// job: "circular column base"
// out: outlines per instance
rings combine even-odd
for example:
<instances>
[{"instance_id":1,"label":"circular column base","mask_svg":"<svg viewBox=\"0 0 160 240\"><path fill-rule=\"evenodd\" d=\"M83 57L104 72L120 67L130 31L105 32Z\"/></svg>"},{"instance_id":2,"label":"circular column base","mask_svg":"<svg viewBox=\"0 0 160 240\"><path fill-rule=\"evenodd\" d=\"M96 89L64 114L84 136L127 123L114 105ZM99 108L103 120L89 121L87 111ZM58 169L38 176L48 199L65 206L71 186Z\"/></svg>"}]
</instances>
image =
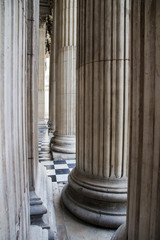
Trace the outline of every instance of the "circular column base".
<instances>
[{"instance_id":1,"label":"circular column base","mask_svg":"<svg viewBox=\"0 0 160 240\"><path fill-rule=\"evenodd\" d=\"M75 168L74 168L69 176L69 182L64 188L62 194L62 198L63 202L66 207L71 212L76 216L81 219L92 224L113 229L117 228L126 221L126 214L127 192L127 179L124 180L96 179L92 177L88 178L88 177L81 173Z\"/></svg>"},{"instance_id":2,"label":"circular column base","mask_svg":"<svg viewBox=\"0 0 160 240\"><path fill-rule=\"evenodd\" d=\"M127 234L126 225L125 223L121 225L117 230L111 239L112 240L127 240L127 236L126 232Z\"/></svg>"},{"instance_id":3,"label":"circular column base","mask_svg":"<svg viewBox=\"0 0 160 240\"><path fill-rule=\"evenodd\" d=\"M55 135L51 140L51 150L57 152L66 153L70 153L75 154L76 152L76 146L75 142L76 142L75 136L60 136L55 134Z\"/></svg>"}]
</instances>

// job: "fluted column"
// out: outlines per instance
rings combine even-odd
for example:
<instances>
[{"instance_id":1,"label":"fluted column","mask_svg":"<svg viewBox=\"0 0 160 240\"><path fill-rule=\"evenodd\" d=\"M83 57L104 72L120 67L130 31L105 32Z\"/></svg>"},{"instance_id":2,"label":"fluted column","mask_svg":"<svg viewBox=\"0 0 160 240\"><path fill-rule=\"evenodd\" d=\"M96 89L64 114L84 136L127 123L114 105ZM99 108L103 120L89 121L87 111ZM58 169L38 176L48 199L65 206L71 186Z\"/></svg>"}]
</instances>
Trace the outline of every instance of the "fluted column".
<instances>
[{"instance_id":1,"label":"fluted column","mask_svg":"<svg viewBox=\"0 0 160 240\"><path fill-rule=\"evenodd\" d=\"M133 0L132 39L132 71L131 108L132 112L131 125L130 160L129 167L128 208L127 221L126 227L122 226L116 233L113 239L116 240L120 239L137 240L156 240L160 239L160 23L160 0L148 1Z\"/></svg>"},{"instance_id":2,"label":"fluted column","mask_svg":"<svg viewBox=\"0 0 160 240\"><path fill-rule=\"evenodd\" d=\"M57 0L54 0L53 3L53 21L52 30L51 43L51 47L50 66L50 71L49 90L49 115L50 127L52 131L55 131L56 125L56 82L57 64L57 38L58 40L57 33Z\"/></svg>"},{"instance_id":3,"label":"fluted column","mask_svg":"<svg viewBox=\"0 0 160 240\"><path fill-rule=\"evenodd\" d=\"M69 184L64 188L63 195L63 201L67 208L74 214L84 220L97 225L114 228L118 227L121 223L125 221L126 212L127 190L129 130L128 121L129 123L129 97L130 81L129 77L130 67L129 40L130 32L130 1L118 0L119 1L99 0L90 1L78 0L78 18L77 83L77 136L76 141L77 145L76 149L77 159L76 167L69 176Z\"/></svg>"},{"instance_id":4,"label":"fluted column","mask_svg":"<svg viewBox=\"0 0 160 240\"><path fill-rule=\"evenodd\" d=\"M39 120L44 120L45 116L45 44L46 26L46 21L45 16L44 18L40 18L39 35L39 63L38 84L38 116Z\"/></svg>"},{"instance_id":5,"label":"fluted column","mask_svg":"<svg viewBox=\"0 0 160 240\"><path fill-rule=\"evenodd\" d=\"M57 27L58 41L57 39L58 58L56 88L56 127L55 138L51 140L53 143L52 147L53 151L65 152L70 153L75 153L75 135L76 129L75 125L76 111L75 113L76 107L76 88L75 90L76 84L76 24L77 0L71 0L65 1L61 0L57 2L57 15L58 13Z\"/></svg>"}]
</instances>

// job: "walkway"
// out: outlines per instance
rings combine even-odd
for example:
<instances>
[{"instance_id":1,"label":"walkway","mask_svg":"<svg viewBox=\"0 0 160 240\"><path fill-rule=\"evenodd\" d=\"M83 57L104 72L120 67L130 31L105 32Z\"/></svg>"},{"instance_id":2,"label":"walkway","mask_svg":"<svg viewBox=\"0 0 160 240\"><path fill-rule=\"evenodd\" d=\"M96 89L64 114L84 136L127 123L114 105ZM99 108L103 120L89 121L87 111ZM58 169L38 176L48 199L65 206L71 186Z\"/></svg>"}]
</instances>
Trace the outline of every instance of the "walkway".
<instances>
[{"instance_id":1,"label":"walkway","mask_svg":"<svg viewBox=\"0 0 160 240\"><path fill-rule=\"evenodd\" d=\"M46 128L41 128L39 131L39 161L45 166L47 171L47 175L52 178L52 182L62 183L66 183L68 178L68 175L75 166L75 160L71 159L64 160L54 160L53 161L52 156L50 153L50 149L49 145L50 141L50 137L48 134L48 129Z\"/></svg>"}]
</instances>

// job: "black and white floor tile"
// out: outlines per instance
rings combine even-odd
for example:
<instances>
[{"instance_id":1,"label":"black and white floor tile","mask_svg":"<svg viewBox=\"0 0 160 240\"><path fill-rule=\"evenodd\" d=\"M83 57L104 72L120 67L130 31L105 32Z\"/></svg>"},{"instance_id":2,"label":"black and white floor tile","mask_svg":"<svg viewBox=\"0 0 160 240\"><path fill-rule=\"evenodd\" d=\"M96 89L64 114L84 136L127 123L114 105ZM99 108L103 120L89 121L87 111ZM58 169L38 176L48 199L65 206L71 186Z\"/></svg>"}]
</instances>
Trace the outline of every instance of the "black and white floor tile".
<instances>
[{"instance_id":1,"label":"black and white floor tile","mask_svg":"<svg viewBox=\"0 0 160 240\"><path fill-rule=\"evenodd\" d=\"M76 159L58 160L53 160L50 152L50 148L49 146L50 142L50 138L51 138L48 133L48 129L46 127L44 128L40 128L39 131L39 140L38 144L39 154L39 161L46 167L47 175L52 178L52 182L56 182L59 183L61 182L66 183L68 180L68 176L71 171L75 166Z\"/></svg>"}]
</instances>

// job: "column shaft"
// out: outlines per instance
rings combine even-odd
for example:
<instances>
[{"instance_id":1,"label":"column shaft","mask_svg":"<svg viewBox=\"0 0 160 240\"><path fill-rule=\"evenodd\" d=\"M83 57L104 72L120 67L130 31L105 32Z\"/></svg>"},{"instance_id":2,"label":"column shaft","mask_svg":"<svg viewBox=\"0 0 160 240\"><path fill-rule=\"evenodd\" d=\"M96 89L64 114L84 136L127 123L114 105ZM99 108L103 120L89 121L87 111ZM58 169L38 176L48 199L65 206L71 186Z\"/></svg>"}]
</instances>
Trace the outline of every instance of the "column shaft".
<instances>
[{"instance_id":1,"label":"column shaft","mask_svg":"<svg viewBox=\"0 0 160 240\"><path fill-rule=\"evenodd\" d=\"M44 120L45 116L45 42L46 28L46 24L45 19L41 20L40 18L39 36L39 71L38 88L38 118Z\"/></svg>"},{"instance_id":2,"label":"column shaft","mask_svg":"<svg viewBox=\"0 0 160 240\"><path fill-rule=\"evenodd\" d=\"M80 0L78 3L78 14L77 69L77 135L76 140L77 146L76 150L77 160L76 167L69 176L69 183L63 193L63 199L66 206L72 211L73 205L77 210L72 213L85 220L98 225L112 227L117 227L125 220L126 210L128 163L129 133L129 110L130 68L130 54L129 50L130 34L130 1L121 0L117 1L101 0L88 1Z\"/></svg>"},{"instance_id":3,"label":"column shaft","mask_svg":"<svg viewBox=\"0 0 160 240\"><path fill-rule=\"evenodd\" d=\"M159 155L160 149L160 81L159 77L160 75L160 24L160 3L158 0L152 1L141 1L137 0L133 1L132 30L132 68L131 109L131 131L130 152L128 198L128 211L126 228L124 225L118 230L113 238L115 240L129 239L130 240L158 240L160 237L160 169L160 159Z\"/></svg>"},{"instance_id":4,"label":"column shaft","mask_svg":"<svg viewBox=\"0 0 160 240\"><path fill-rule=\"evenodd\" d=\"M133 78L132 82L132 130L131 145L129 190L128 226L128 239L147 240L158 240L160 237L160 190L160 179L159 175L160 163L160 159L159 155L160 149L160 81L159 77L160 75L160 28L159 24L160 20L160 2L156 0L151 3L151 1L135 1L133 5L133 37L132 41L133 49L133 70L132 74Z\"/></svg>"},{"instance_id":5,"label":"column shaft","mask_svg":"<svg viewBox=\"0 0 160 240\"><path fill-rule=\"evenodd\" d=\"M76 107L76 15L77 9L76 0L63 1L61 0L57 2L57 12L58 16L57 23L57 34L58 38L57 43L58 58L56 78L57 78L56 83L56 129L55 138L51 140L53 141L52 149L55 151L66 152L71 153L75 153L75 135L76 127L75 129Z\"/></svg>"},{"instance_id":6,"label":"column shaft","mask_svg":"<svg viewBox=\"0 0 160 240\"><path fill-rule=\"evenodd\" d=\"M53 5L53 24L52 28L51 45L51 49L50 66L50 70L49 95L49 118L51 130L55 131L56 125L56 85L57 61L58 56L57 55L57 39L58 41L57 32L57 0L54 0Z\"/></svg>"}]
</instances>

